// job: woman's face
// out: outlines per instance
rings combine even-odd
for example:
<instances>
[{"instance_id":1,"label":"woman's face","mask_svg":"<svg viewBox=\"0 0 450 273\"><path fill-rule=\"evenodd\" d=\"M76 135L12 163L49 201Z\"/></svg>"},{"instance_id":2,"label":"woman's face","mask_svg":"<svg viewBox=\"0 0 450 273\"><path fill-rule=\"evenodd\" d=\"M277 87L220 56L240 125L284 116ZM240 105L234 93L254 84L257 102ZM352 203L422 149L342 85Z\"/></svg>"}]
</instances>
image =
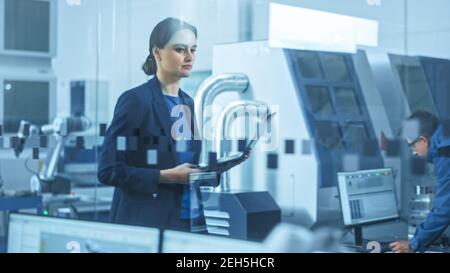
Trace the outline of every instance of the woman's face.
<instances>
[{"instance_id":1,"label":"woman's face","mask_svg":"<svg viewBox=\"0 0 450 273\"><path fill-rule=\"evenodd\" d=\"M158 48L154 50L154 54L156 57L158 64L158 73L166 74L180 78L189 76L193 67L197 45L197 40L194 34L190 29L178 30L162 50Z\"/></svg>"}]
</instances>

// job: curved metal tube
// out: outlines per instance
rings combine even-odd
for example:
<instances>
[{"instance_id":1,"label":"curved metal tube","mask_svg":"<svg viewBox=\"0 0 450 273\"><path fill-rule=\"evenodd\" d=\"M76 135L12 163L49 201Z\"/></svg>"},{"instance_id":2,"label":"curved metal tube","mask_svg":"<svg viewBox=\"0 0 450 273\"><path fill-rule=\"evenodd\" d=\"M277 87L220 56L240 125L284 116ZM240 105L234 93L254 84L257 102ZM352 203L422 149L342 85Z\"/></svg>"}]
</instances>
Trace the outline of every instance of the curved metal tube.
<instances>
[{"instance_id":1,"label":"curved metal tube","mask_svg":"<svg viewBox=\"0 0 450 273\"><path fill-rule=\"evenodd\" d=\"M203 114L207 106L212 105L215 98L220 94L226 92L235 92L242 93L246 91L249 85L249 79L245 74L239 73L232 73L230 74L223 74L212 76L204 81L199 88L194 98L194 103L197 125L199 129L200 136L195 135L195 139L201 139L202 141L200 159L200 164L208 164L208 153L210 149L209 145L204 137L206 134L206 129L204 125L212 118Z\"/></svg>"},{"instance_id":2,"label":"curved metal tube","mask_svg":"<svg viewBox=\"0 0 450 273\"><path fill-rule=\"evenodd\" d=\"M256 107L256 114L258 115L260 109L265 109L266 113L269 111L269 107L266 102L256 101L238 101L228 105L220 114L217 120L218 124L215 128L219 129L215 131L215 145L218 159L226 154L222 149L222 140L226 140L230 138L231 128L232 124L235 119L233 118L235 113L239 113L241 111L248 112L245 110L249 107ZM227 171L222 178L221 186L223 191L226 191L230 189L229 175ZM256 133L261 133L257 131Z\"/></svg>"}]
</instances>

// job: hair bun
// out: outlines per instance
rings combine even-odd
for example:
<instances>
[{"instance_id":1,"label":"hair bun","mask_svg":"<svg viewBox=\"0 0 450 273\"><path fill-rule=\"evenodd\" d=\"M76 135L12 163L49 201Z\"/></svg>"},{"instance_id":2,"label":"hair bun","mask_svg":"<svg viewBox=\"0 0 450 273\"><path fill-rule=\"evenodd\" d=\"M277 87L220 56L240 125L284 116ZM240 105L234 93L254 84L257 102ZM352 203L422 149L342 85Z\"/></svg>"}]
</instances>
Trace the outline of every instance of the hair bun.
<instances>
[{"instance_id":1,"label":"hair bun","mask_svg":"<svg viewBox=\"0 0 450 273\"><path fill-rule=\"evenodd\" d=\"M150 53L147 58L145 62L142 67L142 69L146 75L150 76L155 74L156 72L156 64L153 59L152 54Z\"/></svg>"}]
</instances>

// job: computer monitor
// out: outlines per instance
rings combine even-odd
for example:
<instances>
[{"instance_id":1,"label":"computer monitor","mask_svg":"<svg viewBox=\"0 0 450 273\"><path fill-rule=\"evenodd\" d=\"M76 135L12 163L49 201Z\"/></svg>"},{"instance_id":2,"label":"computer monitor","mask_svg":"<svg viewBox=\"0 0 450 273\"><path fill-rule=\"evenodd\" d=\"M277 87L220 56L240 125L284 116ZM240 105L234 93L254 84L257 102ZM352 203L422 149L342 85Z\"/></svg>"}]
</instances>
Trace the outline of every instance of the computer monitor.
<instances>
[{"instance_id":1,"label":"computer monitor","mask_svg":"<svg viewBox=\"0 0 450 273\"><path fill-rule=\"evenodd\" d=\"M399 218L399 209L397 204L393 171L389 168L383 168L385 169L366 170L351 172L342 172L338 173L338 185L341 207L345 226L355 227L355 239L356 243L361 243L362 239L361 226L378 222L393 220Z\"/></svg>"},{"instance_id":2,"label":"computer monitor","mask_svg":"<svg viewBox=\"0 0 450 273\"><path fill-rule=\"evenodd\" d=\"M29 79L25 80L12 77L0 77L0 83L3 87L0 91L0 119L0 123L3 133L7 135L17 135L21 120L25 120L36 126L40 126L48 124L52 122L56 115L56 110L55 81L52 79Z\"/></svg>"},{"instance_id":3,"label":"computer monitor","mask_svg":"<svg viewBox=\"0 0 450 273\"><path fill-rule=\"evenodd\" d=\"M201 234L169 230L163 231L162 250L163 253L260 253L264 252L263 244L256 242L242 240L232 239L225 237L213 235Z\"/></svg>"},{"instance_id":4,"label":"computer monitor","mask_svg":"<svg viewBox=\"0 0 450 273\"><path fill-rule=\"evenodd\" d=\"M15 0L0 0L0 55L10 55L32 57L52 57L56 56L57 38L57 19L58 7L57 5L59 1L53 0L40 1L26 0L19 1Z\"/></svg>"},{"instance_id":5,"label":"computer monitor","mask_svg":"<svg viewBox=\"0 0 450 273\"><path fill-rule=\"evenodd\" d=\"M7 249L7 253L102 253L106 252L133 253L157 253L159 249L159 229L106 223L94 222L44 216L11 213L9 219Z\"/></svg>"}]
</instances>

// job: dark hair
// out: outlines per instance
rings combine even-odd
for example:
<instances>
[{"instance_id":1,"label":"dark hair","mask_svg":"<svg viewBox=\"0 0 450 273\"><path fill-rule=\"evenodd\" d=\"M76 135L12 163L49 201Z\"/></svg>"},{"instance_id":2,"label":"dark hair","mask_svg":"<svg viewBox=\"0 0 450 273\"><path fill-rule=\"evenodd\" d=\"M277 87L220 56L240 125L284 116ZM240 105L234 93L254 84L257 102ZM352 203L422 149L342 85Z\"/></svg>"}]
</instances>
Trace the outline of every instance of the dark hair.
<instances>
[{"instance_id":1,"label":"dark hair","mask_svg":"<svg viewBox=\"0 0 450 273\"><path fill-rule=\"evenodd\" d=\"M410 120L414 120L418 122L419 132L419 136L423 136L427 138L428 139L430 139L434 133L436 131L439 124L439 119L433 114L429 112L422 110L417 110L407 119Z\"/></svg>"},{"instance_id":2,"label":"dark hair","mask_svg":"<svg viewBox=\"0 0 450 273\"><path fill-rule=\"evenodd\" d=\"M142 67L142 69L146 75L152 75L156 74L157 68L155 57L153 54L153 48L164 48L166 45L177 31L187 29L192 31L197 39L197 30L195 27L188 23L179 19L169 17L158 23L153 30L150 36L149 43L149 53L150 53Z\"/></svg>"}]
</instances>

